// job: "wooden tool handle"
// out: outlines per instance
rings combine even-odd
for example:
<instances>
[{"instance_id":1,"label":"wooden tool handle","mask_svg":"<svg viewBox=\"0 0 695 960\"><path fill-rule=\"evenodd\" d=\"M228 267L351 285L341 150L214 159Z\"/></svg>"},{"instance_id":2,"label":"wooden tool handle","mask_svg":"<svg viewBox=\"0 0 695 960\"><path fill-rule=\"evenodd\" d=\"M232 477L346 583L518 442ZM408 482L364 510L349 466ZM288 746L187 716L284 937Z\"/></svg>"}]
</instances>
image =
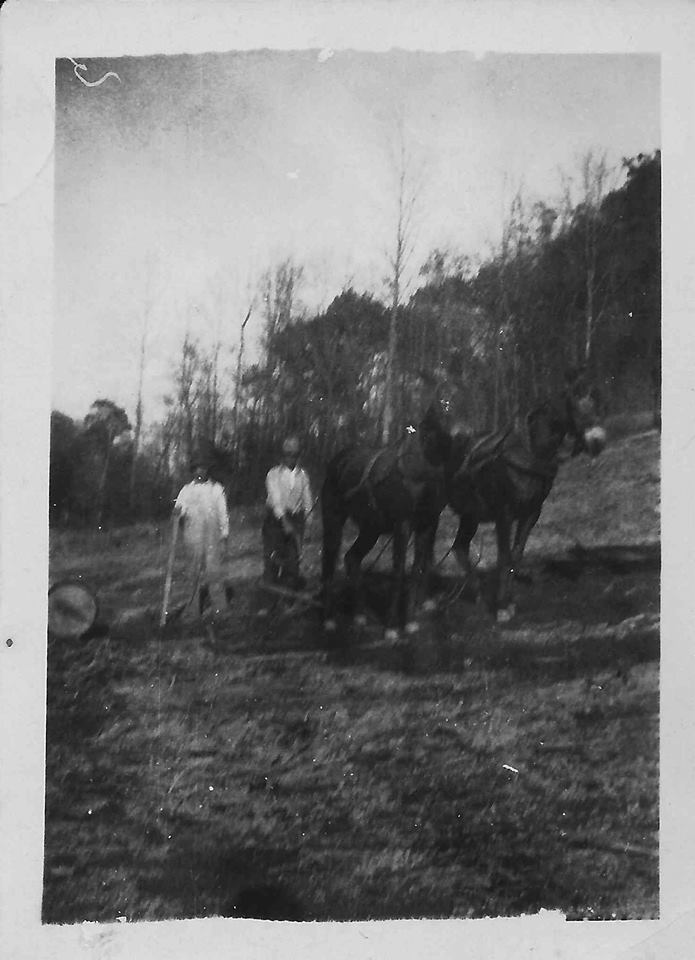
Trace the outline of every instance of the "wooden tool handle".
<instances>
[{"instance_id":1,"label":"wooden tool handle","mask_svg":"<svg viewBox=\"0 0 695 960\"><path fill-rule=\"evenodd\" d=\"M173 531L168 561L165 583L163 603L160 619L160 627L165 626L166 622L174 568L176 546L179 526L178 517L173 527Z\"/></svg>"}]
</instances>

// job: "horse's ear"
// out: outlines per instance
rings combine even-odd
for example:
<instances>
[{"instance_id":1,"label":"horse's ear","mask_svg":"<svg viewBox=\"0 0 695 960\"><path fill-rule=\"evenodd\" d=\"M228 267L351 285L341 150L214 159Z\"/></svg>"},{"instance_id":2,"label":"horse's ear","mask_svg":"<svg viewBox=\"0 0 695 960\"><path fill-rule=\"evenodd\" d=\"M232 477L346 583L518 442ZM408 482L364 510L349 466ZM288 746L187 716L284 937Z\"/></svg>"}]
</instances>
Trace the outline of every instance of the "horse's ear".
<instances>
[{"instance_id":1,"label":"horse's ear","mask_svg":"<svg viewBox=\"0 0 695 960\"><path fill-rule=\"evenodd\" d=\"M586 382L586 365L579 365L570 368L566 371L565 378L566 387L569 393L575 393L585 388Z\"/></svg>"},{"instance_id":2,"label":"horse's ear","mask_svg":"<svg viewBox=\"0 0 695 960\"><path fill-rule=\"evenodd\" d=\"M427 430L439 434L448 432L448 427L441 403L437 401L433 401L427 408L423 417L420 423L420 429Z\"/></svg>"},{"instance_id":3,"label":"horse's ear","mask_svg":"<svg viewBox=\"0 0 695 960\"><path fill-rule=\"evenodd\" d=\"M588 388L588 395L594 405L596 412L600 415L605 413L606 404L604 396L600 388L595 384L591 384Z\"/></svg>"}]
</instances>

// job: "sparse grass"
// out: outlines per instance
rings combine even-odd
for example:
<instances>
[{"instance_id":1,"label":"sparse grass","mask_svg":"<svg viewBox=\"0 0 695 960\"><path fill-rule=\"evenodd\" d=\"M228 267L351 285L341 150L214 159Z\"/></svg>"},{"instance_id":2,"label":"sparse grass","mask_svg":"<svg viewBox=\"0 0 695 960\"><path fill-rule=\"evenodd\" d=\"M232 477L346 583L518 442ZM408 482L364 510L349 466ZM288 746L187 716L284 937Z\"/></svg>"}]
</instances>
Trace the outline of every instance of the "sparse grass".
<instances>
[{"instance_id":1,"label":"sparse grass","mask_svg":"<svg viewBox=\"0 0 695 960\"><path fill-rule=\"evenodd\" d=\"M617 573L589 560L574 581L548 571L544 563L579 542L586 547L658 543L658 436L624 438L593 465L578 460L564 466L528 548L533 584L518 586L519 618L508 630L495 627L488 613L459 598L424 622L419 636L395 647L385 644L377 627L327 639L312 615L257 618L258 529L238 527L238 601L232 618L218 626L216 649L193 623L161 633L145 621L138 632L115 628L73 644L51 640L49 650L45 893L44 921L137 920L220 914L334 920L503 915L556 907L577 917L654 917L658 911L658 570L634 567ZM165 532L99 535L57 534L51 544L51 579L82 574L96 586L107 615L132 604L158 609L167 547ZM450 545L451 521L444 518L437 556ZM315 569L319 546L315 540L307 546L306 568ZM494 536L487 534L483 568L494 561Z\"/></svg>"}]
</instances>

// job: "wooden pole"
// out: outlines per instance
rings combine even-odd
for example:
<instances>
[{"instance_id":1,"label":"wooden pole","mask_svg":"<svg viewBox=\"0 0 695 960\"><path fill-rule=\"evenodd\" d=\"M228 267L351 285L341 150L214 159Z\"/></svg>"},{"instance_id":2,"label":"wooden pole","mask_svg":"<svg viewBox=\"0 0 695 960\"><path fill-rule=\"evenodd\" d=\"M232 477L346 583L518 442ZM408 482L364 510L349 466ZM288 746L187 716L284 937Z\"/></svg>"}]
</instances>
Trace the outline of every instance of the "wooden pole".
<instances>
[{"instance_id":1,"label":"wooden pole","mask_svg":"<svg viewBox=\"0 0 695 960\"><path fill-rule=\"evenodd\" d=\"M167 567L164 592L163 603L160 619L160 627L164 627L166 622L174 568L175 554L179 525L179 519L177 516L173 527L173 531Z\"/></svg>"}]
</instances>

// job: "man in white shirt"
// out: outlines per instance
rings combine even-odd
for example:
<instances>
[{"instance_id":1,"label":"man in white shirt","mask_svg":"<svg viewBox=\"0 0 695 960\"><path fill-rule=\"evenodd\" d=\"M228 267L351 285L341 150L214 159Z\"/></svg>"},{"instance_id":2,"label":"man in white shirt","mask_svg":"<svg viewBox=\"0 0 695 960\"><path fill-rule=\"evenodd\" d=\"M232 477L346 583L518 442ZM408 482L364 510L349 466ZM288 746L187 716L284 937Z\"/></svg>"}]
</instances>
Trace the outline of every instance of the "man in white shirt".
<instances>
[{"instance_id":1,"label":"man in white shirt","mask_svg":"<svg viewBox=\"0 0 695 960\"><path fill-rule=\"evenodd\" d=\"M282 445L282 463L269 471L266 478L266 512L262 529L264 556L264 578L271 583L281 582L294 590L304 585L299 571L301 546L306 524L312 509L312 497L309 479L306 473L299 465L300 444L296 437L288 437Z\"/></svg>"},{"instance_id":2,"label":"man in white shirt","mask_svg":"<svg viewBox=\"0 0 695 960\"><path fill-rule=\"evenodd\" d=\"M222 591L227 606L232 602L233 588L226 575L225 563L228 549L229 521L226 500L223 487L209 477L209 464L203 456L199 455L192 460L192 480L181 489L174 506L173 522L179 524L183 532L183 537L193 589L198 589L198 609L201 617L210 605L217 614L222 608Z\"/></svg>"}]
</instances>

